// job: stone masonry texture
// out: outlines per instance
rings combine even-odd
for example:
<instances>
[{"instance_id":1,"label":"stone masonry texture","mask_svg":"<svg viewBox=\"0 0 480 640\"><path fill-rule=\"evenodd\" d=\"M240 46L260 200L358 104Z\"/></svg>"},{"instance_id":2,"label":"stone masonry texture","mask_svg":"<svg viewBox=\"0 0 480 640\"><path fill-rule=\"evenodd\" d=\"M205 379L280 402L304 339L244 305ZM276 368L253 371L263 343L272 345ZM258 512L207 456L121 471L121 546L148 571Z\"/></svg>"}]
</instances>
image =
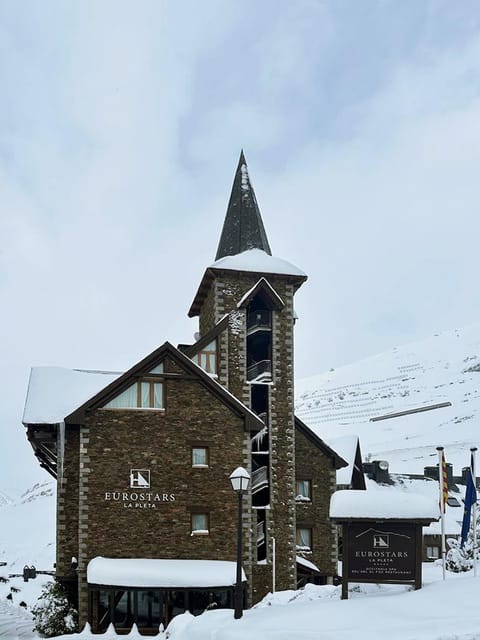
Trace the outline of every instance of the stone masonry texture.
<instances>
[{"instance_id":1,"label":"stone masonry texture","mask_svg":"<svg viewBox=\"0 0 480 640\"><path fill-rule=\"evenodd\" d=\"M83 530L82 572L79 566L80 588L80 601L86 603L86 584L84 571L89 560L97 556L117 558L148 558L211 559L236 561L237 501L228 479L233 469L243 463L245 439L243 419L234 414L222 402L195 379L180 376L165 381L165 410L124 410L98 409L88 417L88 443L82 450L88 465L88 519ZM194 511L209 513L209 535L191 535L191 515ZM130 488L130 469L150 470L151 488L144 490ZM208 446L210 459L208 468L192 468L191 450L194 445ZM160 500L146 498L142 501L139 494L159 494ZM86 612L85 605L81 610L81 621L85 621ZM166 372L176 368L167 362Z\"/></svg>"}]
</instances>

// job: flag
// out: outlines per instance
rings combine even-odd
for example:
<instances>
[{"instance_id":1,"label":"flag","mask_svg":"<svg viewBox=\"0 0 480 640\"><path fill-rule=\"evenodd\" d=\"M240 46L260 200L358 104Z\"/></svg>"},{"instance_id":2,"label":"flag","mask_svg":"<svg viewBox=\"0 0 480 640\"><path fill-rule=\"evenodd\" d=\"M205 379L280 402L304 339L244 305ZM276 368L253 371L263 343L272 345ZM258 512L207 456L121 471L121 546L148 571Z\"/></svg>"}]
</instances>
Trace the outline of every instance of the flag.
<instances>
[{"instance_id":1,"label":"flag","mask_svg":"<svg viewBox=\"0 0 480 640\"><path fill-rule=\"evenodd\" d=\"M471 512L472 506L477 502L477 496L474 478L473 477L473 453L472 455L470 468L467 473L467 482L464 503L464 510L461 534L461 547L463 547L467 539L468 533L470 528Z\"/></svg>"},{"instance_id":2,"label":"flag","mask_svg":"<svg viewBox=\"0 0 480 640\"><path fill-rule=\"evenodd\" d=\"M442 477L443 483L442 481L443 494L441 497L441 506L440 504L441 511L446 512L446 507L448 499L448 488L447 471L445 457L443 450L442 449L441 458L441 469Z\"/></svg>"}]
</instances>

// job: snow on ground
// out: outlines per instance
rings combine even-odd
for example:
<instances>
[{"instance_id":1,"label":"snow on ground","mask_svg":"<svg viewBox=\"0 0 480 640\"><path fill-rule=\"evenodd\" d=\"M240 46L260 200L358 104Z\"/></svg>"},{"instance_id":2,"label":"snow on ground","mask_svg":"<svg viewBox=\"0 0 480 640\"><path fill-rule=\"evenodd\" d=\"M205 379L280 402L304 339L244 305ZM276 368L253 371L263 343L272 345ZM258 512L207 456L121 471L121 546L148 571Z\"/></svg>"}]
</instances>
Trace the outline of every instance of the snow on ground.
<instances>
[{"instance_id":1,"label":"snow on ground","mask_svg":"<svg viewBox=\"0 0 480 640\"><path fill-rule=\"evenodd\" d=\"M26 638L35 637L32 631L33 625L30 610L36 603L44 584L52 580L50 576L41 574L25 583L23 577L23 566L34 566L39 570L52 571L55 558L55 483L50 479L35 485L23 493L10 492L1 494L3 498L9 498L0 502L0 563L5 563L0 569L0 576L8 581L0 581L0 638ZM21 602L26 603L27 609L19 606ZM10 577L18 573L20 577ZM6 599L11 594L12 600Z\"/></svg>"},{"instance_id":2,"label":"snow on ground","mask_svg":"<svg viewBox=\"0 0 480 640\"><path fill-rule=\"evenodd\" d=\"M480 416L480 323L467 328L437 334L421 342L394 348L387 352L317 376L296 381L296 414L322 438L328 439L349 434L359 434L363 458L389 460L391 472L423 473L423 466L437 464L436 446L444 445L447 462L453 462L455 474L461 474L461 468L469 465L469 447L474 446L480 447L480 437L477 427ZM452 406L385 420L370 422L372 418L399 411L413 409L450 401Z\"/></svg>"},{"instance_id":3,"label":"snow on ground","mask_svg":"<svg viewBox=\"0 0 480 640\"><path fill-rule=\"evenodd\" d=\"M234 620L232 610L209 611L196 618L187 613L175 618L165 632L158 634L158 638L176 640L367 640L373 637L387 637L391 640L480 640L480 577L473 577L472 572L465 574L447 574L447 580L443 582L441 564L423 564L423 589L416 591L404 585L351 584L348 601L340 600L341 587L308 585L300 591L286 591L270 594L254 608L246 611L240 620ZM116 637L112 628L104 636L92 635L88 629L80 634L62 636L63 640L78 638L83 640ZM142 637L134 629L129 637L137 639Z\"/></svg>"}]
</instances>

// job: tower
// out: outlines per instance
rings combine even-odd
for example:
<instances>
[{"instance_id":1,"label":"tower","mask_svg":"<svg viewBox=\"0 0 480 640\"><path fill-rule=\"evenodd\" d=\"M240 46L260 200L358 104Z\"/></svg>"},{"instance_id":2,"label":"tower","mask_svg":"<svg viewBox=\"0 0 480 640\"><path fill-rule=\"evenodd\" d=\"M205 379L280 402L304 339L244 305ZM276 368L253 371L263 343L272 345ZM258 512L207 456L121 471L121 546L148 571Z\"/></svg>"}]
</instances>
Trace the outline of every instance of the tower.
<instances>
[{"instance_id":1,"label":"tower","mask_svg":"<svg viewBox=\"0 0 480 640\"><path fill-rule=\"evenodd\" d=\"M272 587L273 539L276 547L276 585L278 589L291 589L296 587L295 489L294 358L294 294L307 278L299 268L272 254L242 150L237 168L214 263L207 267L189 312L190 317L199 316L200 339L210 343L215 339L217 359L216 374L220 383L260 417L266 425L260 433L246 434L241 464L250 470L252 475L251 493L244 506L245 540L244 556L253 601L260 599Z\"/></svg>"}]
</instances>

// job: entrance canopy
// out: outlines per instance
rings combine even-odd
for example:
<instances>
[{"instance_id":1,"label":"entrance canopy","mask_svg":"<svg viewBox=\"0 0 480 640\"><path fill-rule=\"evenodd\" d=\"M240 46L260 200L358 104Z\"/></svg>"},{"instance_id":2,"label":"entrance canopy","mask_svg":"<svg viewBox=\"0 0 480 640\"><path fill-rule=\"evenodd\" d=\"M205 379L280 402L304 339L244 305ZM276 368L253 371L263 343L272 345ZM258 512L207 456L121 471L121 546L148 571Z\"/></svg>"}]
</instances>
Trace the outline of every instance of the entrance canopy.
<instances>
[{"instance_id":1,"label":"entrance canopy","mask_svg":"<svg viewBox=\"0 0 480 640\"><path fill-rule=\"evenodd\" d=\"M90 585L96 585L158 589L190 589L224 587L235 585L236 579L236 562L207 560L139 559L116 559L100 557L96 557L89 562L87 570L87 580ZM246 581L246 577L242 569L242 581Z\"/></svg>"}]
</instances>

